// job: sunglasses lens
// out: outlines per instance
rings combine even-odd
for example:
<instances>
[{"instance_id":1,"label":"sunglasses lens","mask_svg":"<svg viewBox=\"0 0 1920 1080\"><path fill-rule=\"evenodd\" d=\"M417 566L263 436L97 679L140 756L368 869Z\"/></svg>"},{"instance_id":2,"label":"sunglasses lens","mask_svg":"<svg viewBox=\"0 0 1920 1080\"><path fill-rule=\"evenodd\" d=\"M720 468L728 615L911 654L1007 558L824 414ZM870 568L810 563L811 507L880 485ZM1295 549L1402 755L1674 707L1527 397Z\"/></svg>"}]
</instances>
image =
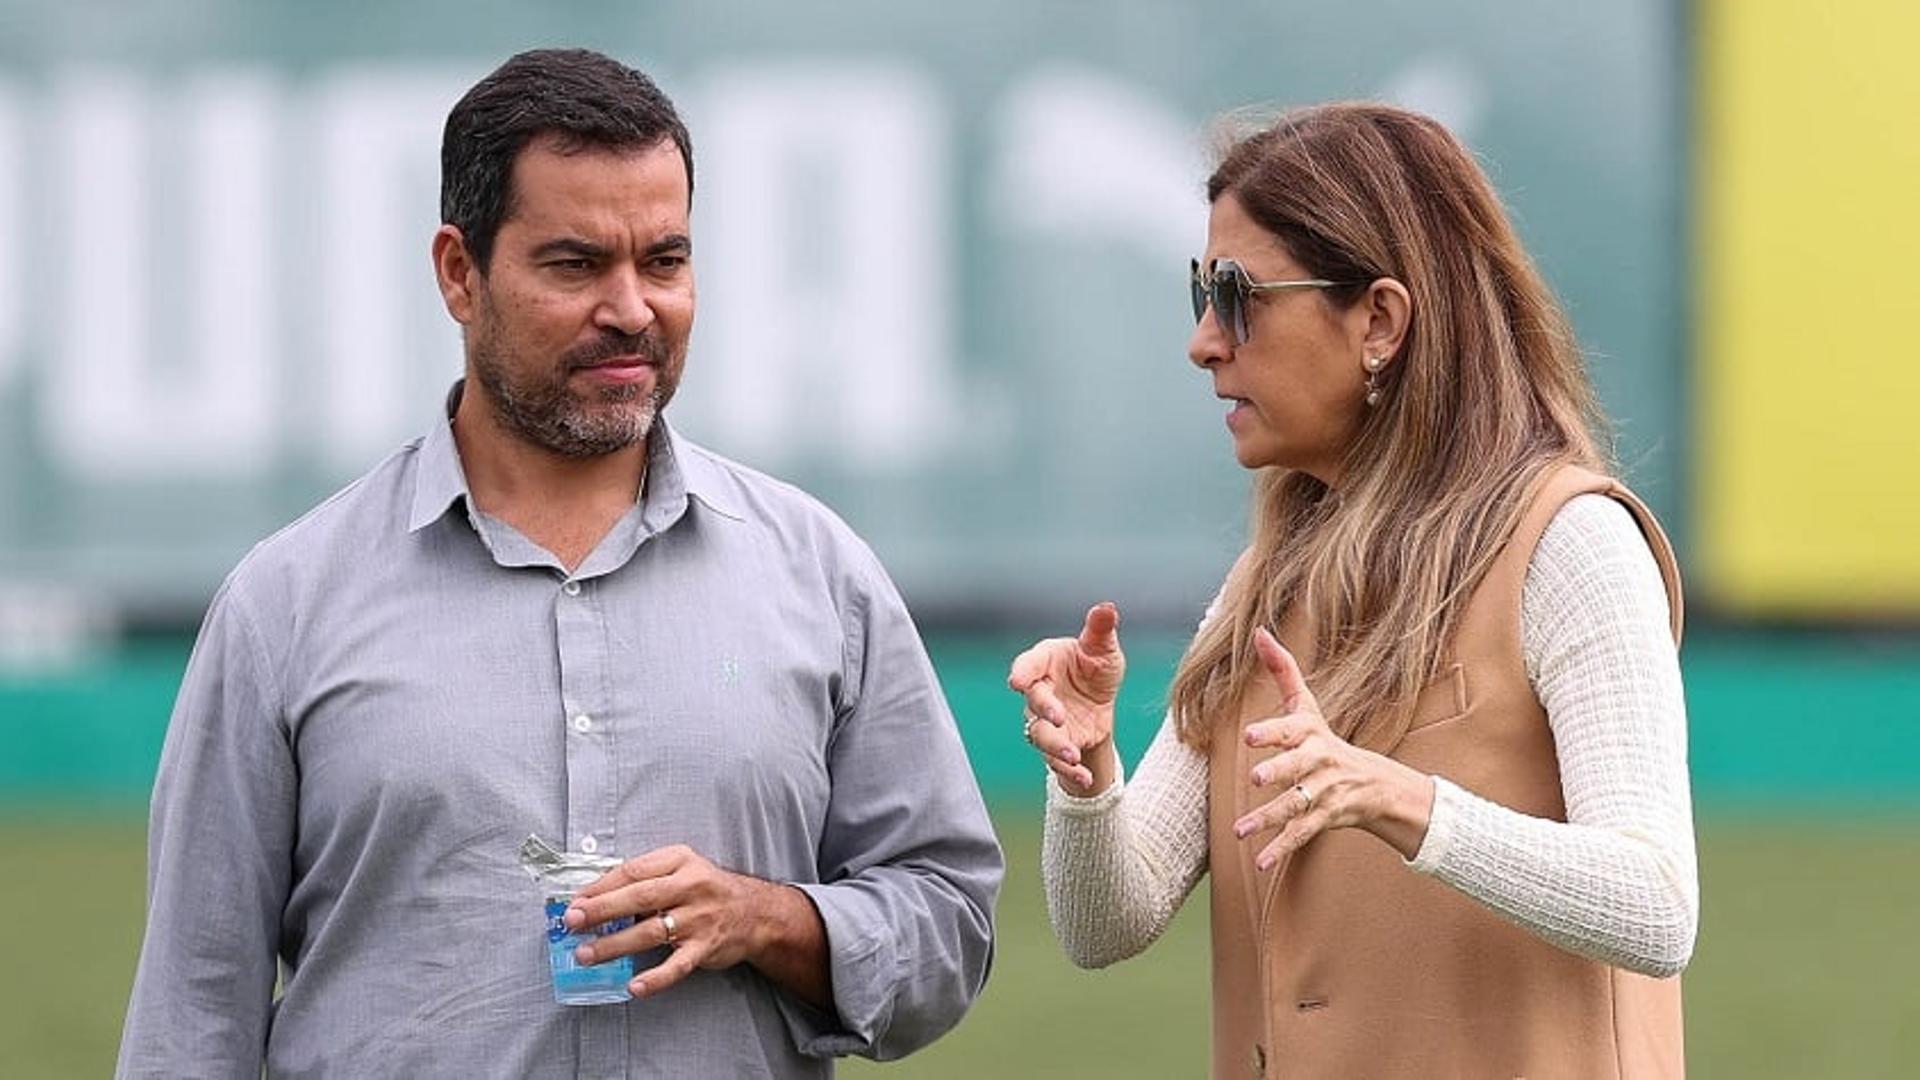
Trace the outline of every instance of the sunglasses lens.
<instances>
[{"instance_id":1,"label":"sunglasses lens","mask_svg":"<svg viewBox=\"0 0 1920 1080\"><path fill-rule=\"evenodd\" d=\"M1208 271L1203 271L1196 258L1190 262L1190 282L1191 300L1196 323L1203 319L1210 303L1218 324L1236 346L1245 344L1248 337L1248 328L1245 323L1246 279L1244 271L1232 260L1218 259Z\"/></svg>"},{"instance_id":2,"label":"sunglasses lens","mask_svg":"<svg viewBox=\"0 0 1920 1080\"><path fill-rule=\"evenodd\" d=\"M1220 326L1236 346L1246 342L1247 328L1244 322L1244 274L1235 262L1220 259L1213 267L1209 292L1215 316Z\"/></svg>"}]
</instances>

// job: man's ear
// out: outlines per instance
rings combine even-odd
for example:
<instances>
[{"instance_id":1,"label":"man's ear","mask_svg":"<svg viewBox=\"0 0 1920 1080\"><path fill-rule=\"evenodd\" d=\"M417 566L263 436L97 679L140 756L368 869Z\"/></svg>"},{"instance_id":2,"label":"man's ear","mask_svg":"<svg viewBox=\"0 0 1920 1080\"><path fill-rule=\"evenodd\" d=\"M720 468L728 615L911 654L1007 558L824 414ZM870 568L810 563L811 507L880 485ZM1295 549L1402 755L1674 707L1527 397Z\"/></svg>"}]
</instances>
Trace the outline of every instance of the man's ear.
<instances>
[{"instance_id":1,"label":"man's ear","mask_svg":"<svg viewBox=\"0 0 1920 1080\"><path fill-rule=\"evenodd\" d=\"M442 224L433 236L431 254L437 283L447 310L452 318L463 326L471 323L476 309L476 296L482 284L483 275L468 250L461 230L450 224Z\"/></svg>"}]
</instances>

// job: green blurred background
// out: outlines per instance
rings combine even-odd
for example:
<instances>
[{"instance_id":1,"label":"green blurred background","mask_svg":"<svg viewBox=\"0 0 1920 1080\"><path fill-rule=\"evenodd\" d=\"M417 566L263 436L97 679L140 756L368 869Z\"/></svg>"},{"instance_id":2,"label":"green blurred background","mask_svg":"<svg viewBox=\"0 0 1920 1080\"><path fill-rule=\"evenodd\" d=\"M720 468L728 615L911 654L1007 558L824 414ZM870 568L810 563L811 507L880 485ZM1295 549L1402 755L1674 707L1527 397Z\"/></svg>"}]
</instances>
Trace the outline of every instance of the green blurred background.
<instances>
[{"instance_id":1,"label":"green blurred background","mask_svg":"<svg viewBox=\"0 0 1920 1080\"><path fill-rule=\"evenodd\" d=\"M110 1068L140 933L145 797L193 630L218 579L247 548L423 427L459 360L423 254L435 220L437 127L458 92L507 53L537 44L588 43L650 69L687 112L696 148L702 317L675 422L702 441L816 491L876 545L918 614L1011 857L998 964L986 996L957 1033L910 1061L846 1075L1194 1077L1206 1067L1205 904L1192 903L1160 947L1109 972L1074 971L1049 937L1037 882L1039 778L1002 682L1006 660L1034 636L1068 631L1091 600L1120 602L1133 663L1120 740L1131 760L1152 736L1171 664L1243 535L1246 477L1232 465L1211 392L1183 361L1185 257L1203 241L1204 124L1235 105L1381 96L1439 115L1479 152L1578 329L1616 428L1621 469L1676 535L1690 587L1686 674L1703 893L1701 937L1686 983L1690 1065L1705 1076L1902 1076L1920 1056L1920 543L1920 429L1906 415L1920 390L1920 347L1908 342L1920 169L1920 7L1898 0L1847 0L1813 9L1781 0L1631 0L1578 7L1510 1L1309 3L985 0L949 10L861 0L824 7L727 0L698 5L206 2L0 0L0 866L0 1077L103 1076Z\"/></svg>"}]
</instances>

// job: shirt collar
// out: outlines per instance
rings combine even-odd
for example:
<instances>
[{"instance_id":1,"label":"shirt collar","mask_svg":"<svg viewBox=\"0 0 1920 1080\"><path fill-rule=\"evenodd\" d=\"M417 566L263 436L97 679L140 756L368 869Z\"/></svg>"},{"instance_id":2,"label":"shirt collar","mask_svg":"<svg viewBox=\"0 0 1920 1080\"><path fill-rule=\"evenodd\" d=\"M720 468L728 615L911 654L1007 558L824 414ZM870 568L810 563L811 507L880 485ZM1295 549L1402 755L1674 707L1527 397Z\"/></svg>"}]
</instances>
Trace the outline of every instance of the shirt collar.
<instances>
[{"instance_id":1,"label":"shirt collar","mask_svg":"<svg viewBox=\"0 0 1920 1080\"><path fill-rule=\"evenodd\" d=\"M728 518L744 520L744 514L723 469L705 451L681 438L661 416L649 434L648 463L643 495L643 516L651 518L658 512L669 521L679 516L689 496ZM451 428L452 417L461 399L465 379L455 381L448 394L444 415L426 434L417 453L416 484L407 530L415 532L439 519L455 502L471 503L470 491Z\"/></svg>"},{"instance_id":2,"label":"shirt collar","mask_svg":"<svg viewBox=\"0 0 1920 1080\"><path fill-rule=\"evenodd\" d=\"M745 514L736 495L736 487L726 472L708 452L682 438L662 417L656 423L650 439L646 503L652 504L654 491L670 497L661 501L670 506L686 497L694 498L715 512L735 520L745 520Z\"/></svg>"},{"instance_id":3,"label":"shirt collar","mask_svg":"<svg viewBox=\"0 0 1920 1080\"><path fill-rule=\"evenodd\" d=\"M470 494L451 429L451 418L461 398L464 382L463 378L454 382L448 393L443 417L429 429L416 454L415 486L414 497L408 524L408 532L415 532L439 519L457 501L470 503Z\"/></svg>"}]
</instances>

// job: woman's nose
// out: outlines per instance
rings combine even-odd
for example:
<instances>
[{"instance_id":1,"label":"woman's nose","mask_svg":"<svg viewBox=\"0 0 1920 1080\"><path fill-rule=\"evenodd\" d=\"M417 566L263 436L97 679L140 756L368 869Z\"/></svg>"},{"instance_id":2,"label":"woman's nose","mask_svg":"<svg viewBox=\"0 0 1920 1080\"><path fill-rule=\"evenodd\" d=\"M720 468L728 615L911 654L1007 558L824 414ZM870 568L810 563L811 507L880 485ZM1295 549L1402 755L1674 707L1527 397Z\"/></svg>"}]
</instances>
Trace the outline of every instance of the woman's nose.
<instances>
[{"instance_id":1,"label":"woman's nose","mask_svg":"<svg viewBox=\"0 0 1920 1080\"><path fill-rule=\"evenodd\" d=\"M1215 316L1213 308L1210 303L1202 313L1190 335L1187 350L1190 361L1196 366L1203 369L1231 357L1232 349Z\"/></svg>"}]
</instances>

